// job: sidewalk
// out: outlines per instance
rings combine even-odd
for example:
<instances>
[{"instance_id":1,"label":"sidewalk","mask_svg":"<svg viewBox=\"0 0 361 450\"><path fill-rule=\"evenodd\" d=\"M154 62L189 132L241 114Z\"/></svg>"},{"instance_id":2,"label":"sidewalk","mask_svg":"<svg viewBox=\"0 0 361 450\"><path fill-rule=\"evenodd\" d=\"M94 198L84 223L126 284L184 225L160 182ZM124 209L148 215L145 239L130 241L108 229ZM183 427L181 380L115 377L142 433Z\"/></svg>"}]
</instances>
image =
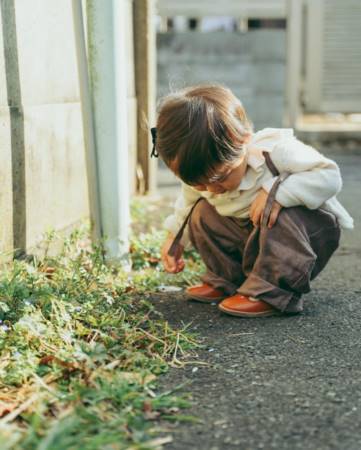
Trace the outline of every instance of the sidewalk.
<instances>
[{"instance_id":1,"label":"sidewalk","mask_svg":"<svg viewBox=\"0 0 361 450\"><path fill-rule=\"evenodd\" d=\"M331 155L340 165L344 180L344 188L339 198L354 217L356 225L354 232L344 231L340 247L325 270L313 283L313 291L305 296L305 311L299 316L244 319L224 315L213 305L185 301L183 293L168 297L154 296L152 302L171 324L180 327L192 321L190 329L199 333L206 347L199 352L199 361L207 362L207 366L193 364L183 369L173 369L162 378L161 390L172 388L184 382L191 382L183 391L192 393L194 405L188 413L199 417L204 422L200 424L163 424L167 428L171 427L174 441L165 447L170 450L210 450L237 449L248 450L261 449L292 450L361 449L361 311L360 307L361 225L360 191L361 185L361 157L353 154Z\"/></svg>"},{"instance_id":2,"label":"sidewalk","mask_svg":"<svg viewBox=\"0 0 361 450\"><path fill-rule=\"evenodd\" d=\"M327 114L309 114L301 116L296 125L296 129L295 133L298 138L308 143L326 154L328 153L343 152L361 154L361 114L352 114L331 113Z\"/></svg>"}]
</instances>

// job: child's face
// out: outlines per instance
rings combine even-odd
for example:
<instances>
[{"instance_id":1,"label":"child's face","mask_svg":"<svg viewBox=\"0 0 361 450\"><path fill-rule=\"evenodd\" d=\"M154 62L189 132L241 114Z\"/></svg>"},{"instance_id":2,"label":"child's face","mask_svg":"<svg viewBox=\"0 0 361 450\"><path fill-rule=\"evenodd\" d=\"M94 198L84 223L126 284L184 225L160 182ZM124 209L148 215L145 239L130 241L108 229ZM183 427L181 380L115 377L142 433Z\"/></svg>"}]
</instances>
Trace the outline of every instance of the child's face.
<instances>
[{"instance_id":1,"label":"child's face","mask_svg":"<svg viewBox=\"0 0 361 450\"><path fill-rule=\"evenodd\" d=\"M198 184L192 186L197 190L202 191L206 191L217 194L221 194L227 191L236 190L247 170L248 154L247 149L242 156L241 156L230 165L228 164L222 164L218 167L215 175L210 179L201 180ZM178 176L177 171L177 164L175 160L169 166L172 171ZM244 139L244 144L248 143L253 135L250 132Z\"/></svg>"},{"instance_id":2,"label":"child's face","mask_svg":"<svg viewBox=\"0 0 361 450\"><path fill-rule=\"evenodd\" d=\"M216 176L211 178L213 180L205 180L202 183L192 186L196 189L200 191L206 191L217 194L221 194L227 191L231 191L236 189L239 185L247 169L247 153L233 163L231 166L223 164L218 168Z\"/></svg>"}]
</instances>

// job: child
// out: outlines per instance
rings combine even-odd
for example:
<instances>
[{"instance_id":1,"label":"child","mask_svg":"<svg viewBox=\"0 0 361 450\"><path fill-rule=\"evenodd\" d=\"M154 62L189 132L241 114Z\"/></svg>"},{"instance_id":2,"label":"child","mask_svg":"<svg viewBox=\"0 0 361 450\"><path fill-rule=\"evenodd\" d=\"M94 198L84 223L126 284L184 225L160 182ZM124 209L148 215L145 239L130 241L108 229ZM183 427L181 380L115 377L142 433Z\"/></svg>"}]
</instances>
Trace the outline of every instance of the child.
<instances>
[{"instance_id":1,"label":"child","mask_svg":"<svg viewBox=\"0 0 361 450\"><path fill-rule=\"evenodd\" d=\"M302 294L310 291L310 282L324 267L338 246L341 228L353 228L353 220L335 197L342 187L342 180L337 164L295 138L292 129L267 128L254 133L241 103L228 88L215 84L190 87L166 96L161 102L156 128L151 128L154 146L152 156L159 154L167 165L182 180L182 192L175 205L175 212L164 222L169 235L162 249L162 260L166 271L176 273L184 269L182 251L191 242L200 254L207 268L202 284L187 289L188 298L204 302L217 302L220 310L230 315L250 317L268 316L281 313L296 313L303 310Z\"/></svg>"}]
</instances>

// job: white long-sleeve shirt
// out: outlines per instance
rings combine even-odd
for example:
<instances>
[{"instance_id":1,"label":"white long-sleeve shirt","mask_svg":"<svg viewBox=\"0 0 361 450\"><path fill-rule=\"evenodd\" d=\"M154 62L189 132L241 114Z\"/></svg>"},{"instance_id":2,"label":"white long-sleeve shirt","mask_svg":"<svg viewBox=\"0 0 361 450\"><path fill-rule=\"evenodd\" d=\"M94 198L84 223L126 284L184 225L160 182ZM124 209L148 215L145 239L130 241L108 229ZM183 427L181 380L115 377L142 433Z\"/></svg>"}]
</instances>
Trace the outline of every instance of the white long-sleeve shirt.
<instances>
[{"instance_id":1,"label":"white long-sleeve shirt","mask_svg":"<svg viewBox=\"0 0 361 450\"><path fill-rule=\"evenodd\" d=\"M269 192L277 177L272 174L267 166L262 151L268 151L274 164L280 173L291 172L290 176L280 184L276 194L276 200L284 207L289 207L302 205L310 209L322 208L331 212L336 216L341 227L351 229L353 228L353 219L336 198L336 194L342 189L342 179L338 165L332 160L327 158L312 147L303 143L294 137L293 129L266 128L254 134L251 140L247 145L248 159L246 172L237 189L220 194L216 194L205 191L199 191L188 185L182 183L182 192L176 201L174 213L165 220L164 227L175 235L197 198L203 197L214 206L220 215L242 218L249 218L250 208L253 201L261 188ZM186 246L189 242L188 233L186 229L181 242Z\"/></svg>"}]
</instances>

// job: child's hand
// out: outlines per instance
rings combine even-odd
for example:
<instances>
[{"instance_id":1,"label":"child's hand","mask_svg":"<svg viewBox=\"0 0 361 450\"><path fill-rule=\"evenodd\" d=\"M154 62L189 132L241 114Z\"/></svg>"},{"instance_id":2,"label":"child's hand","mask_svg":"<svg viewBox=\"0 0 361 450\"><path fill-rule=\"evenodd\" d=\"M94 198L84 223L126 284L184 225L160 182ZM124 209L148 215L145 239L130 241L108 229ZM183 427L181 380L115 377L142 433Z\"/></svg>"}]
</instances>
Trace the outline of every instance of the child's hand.
<instances>
[{"instance_id":1,"label":"child's hand","mask_svg":"<svg viewBox=\"0 0 361 450\"><path fill-rule=\"evenodd\" d=\"M261 189L257 196L251 205L250 212L250 216L251 220L255 226L260 226L263 216L264 210L266 205L268 194L265 190ZM283 207L276 201L274 201L269 218L268 224L268 228L271 228L276 222L280 211Z\"/></svg>"},{"instance_id":2,"label":"child's hand","mask_svg":"<svg viewBox=\"0 0 361 450\"><path fill-rule=\"evenodd\" d=\"M170 273L177 273L183 270L185 266L184 260L182 258L184 247L180 244L178 245L177 250L174 257L168 255L168 251L174 239L174 235L169 235L167 239L163 245L161 251L161 257L165 270Z\"/></svg>"}]
</instances>

